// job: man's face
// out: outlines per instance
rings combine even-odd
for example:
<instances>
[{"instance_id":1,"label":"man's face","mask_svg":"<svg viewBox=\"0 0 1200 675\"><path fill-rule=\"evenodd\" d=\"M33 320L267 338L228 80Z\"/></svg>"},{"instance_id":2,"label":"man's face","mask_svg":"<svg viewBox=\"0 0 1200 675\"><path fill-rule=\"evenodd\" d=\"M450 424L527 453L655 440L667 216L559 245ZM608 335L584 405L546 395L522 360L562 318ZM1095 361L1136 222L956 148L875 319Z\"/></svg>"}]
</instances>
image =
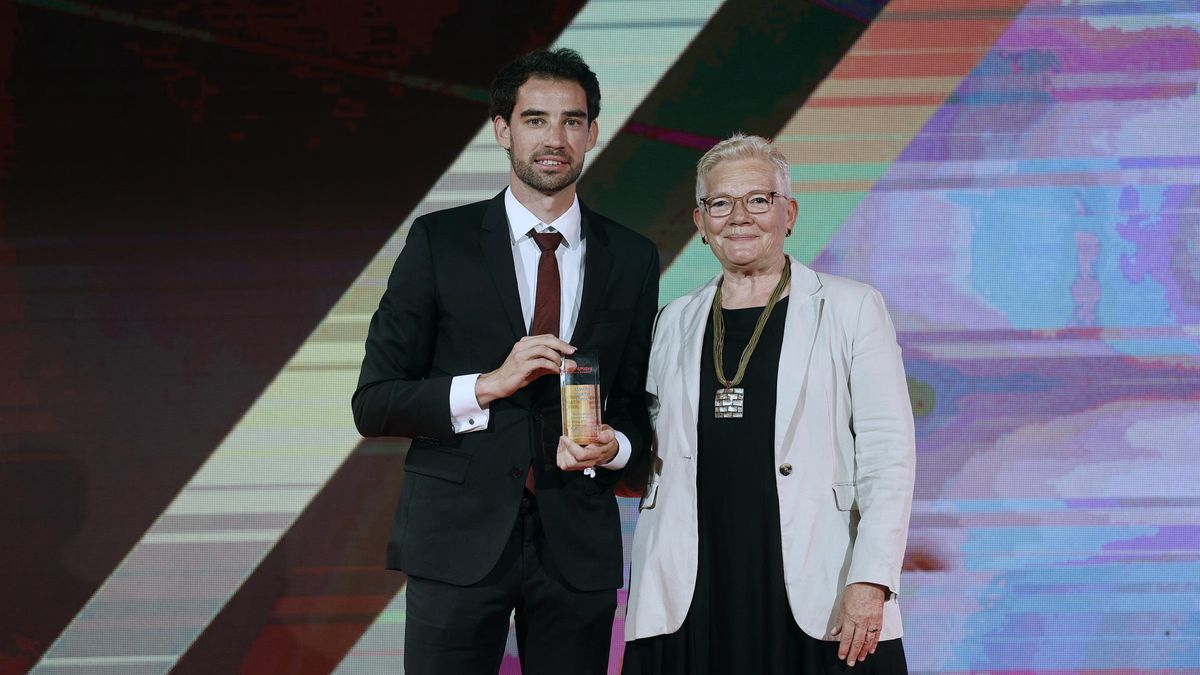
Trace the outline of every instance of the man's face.
<instances>
[{"instance_id":1,"label":"man's face","mask_svg":"<svg viewBox=\"0 0 1200 675\"><path fill-rule=\"evenodd\" d=\"M725 268L755 268L776 261L783 250L784 240L794 224L798 209L794 199L779 195L774 198L769 210L763 213L750 213L742 201L734 202L732 213L721 217L712 217L702 206L694 210L694 222L700 233L708 238L710 247ZM788 186L779 185L774 165L765 159L752 158L724 160L713 167L706 177L707 198L719 197L741 197L752 192L785 192Z\"/></svg>"},{"instance_id":2,"label":"man's face","mask_svg":"<svg viewBox=\"0 0 1200 675\"><path fill-rule=\"evenodd\" d=\"M598 129L596 122L588 120L586 95L582 86L573 81L532 77L519 88L511 118L507 123L501 116L492 120L497 141L509 152L513 173L522 183L543 194L552 195L573 184L582 172L585 153L595 145Z\"/></svg>"}]
</instances>

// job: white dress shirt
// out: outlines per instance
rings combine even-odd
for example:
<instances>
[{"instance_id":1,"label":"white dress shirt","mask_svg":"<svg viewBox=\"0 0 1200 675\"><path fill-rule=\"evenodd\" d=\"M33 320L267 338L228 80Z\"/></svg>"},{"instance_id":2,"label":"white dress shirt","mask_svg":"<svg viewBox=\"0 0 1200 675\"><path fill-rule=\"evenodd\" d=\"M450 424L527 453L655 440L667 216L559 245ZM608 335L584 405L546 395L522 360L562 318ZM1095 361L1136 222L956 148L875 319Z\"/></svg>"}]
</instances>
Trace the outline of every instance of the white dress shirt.
<instances>
[{"instance_id":1,"label":"white dress shirt","mask_svg":"<svg viewBox=\"0 0 1200 675\"><path fill-rule=\"evenodd\" d=\"M560 339L570 343L581 306L586 243L582 236L580 207L577 196L566 212L550 223L543 223L518 200L509 188L505 193L505 206L522 313L527 332L531 325L536 297L538 263L541 253L530 233L559 232L563 237L563 243L555 252L560 274ZM491 411L480 407L475 396L475 386L480 373L453 377L449 397L452 427L456 433L468 433L487 428ZM603 467L612 470L623 468L631 455L631 443L622 432L614 430L619 448L615 458Z\"/></svg>"}]
</instances>

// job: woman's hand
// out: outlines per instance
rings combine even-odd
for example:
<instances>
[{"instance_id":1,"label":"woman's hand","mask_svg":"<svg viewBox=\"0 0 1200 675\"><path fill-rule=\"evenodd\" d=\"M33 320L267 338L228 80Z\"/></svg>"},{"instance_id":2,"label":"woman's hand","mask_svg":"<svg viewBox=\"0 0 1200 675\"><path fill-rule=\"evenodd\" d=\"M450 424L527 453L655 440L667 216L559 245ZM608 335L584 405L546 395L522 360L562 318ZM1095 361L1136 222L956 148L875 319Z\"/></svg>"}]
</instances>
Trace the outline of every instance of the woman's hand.
<instances>
[{"instance_id":1,"label":"woman's hand","mask_svg":"<svg viewBox=\"0 0 1200 675\"><path fill-rule=\"evenodd\" d=\"M848 667L865 660L866 656L874 653L877 647L883 618L883 607L887 592L886 588L880 585L868 583L852 583L845 588L838 620L830 635L841 637L838 653L838 659L845 659Z\"/></svg>"}]
</instances>

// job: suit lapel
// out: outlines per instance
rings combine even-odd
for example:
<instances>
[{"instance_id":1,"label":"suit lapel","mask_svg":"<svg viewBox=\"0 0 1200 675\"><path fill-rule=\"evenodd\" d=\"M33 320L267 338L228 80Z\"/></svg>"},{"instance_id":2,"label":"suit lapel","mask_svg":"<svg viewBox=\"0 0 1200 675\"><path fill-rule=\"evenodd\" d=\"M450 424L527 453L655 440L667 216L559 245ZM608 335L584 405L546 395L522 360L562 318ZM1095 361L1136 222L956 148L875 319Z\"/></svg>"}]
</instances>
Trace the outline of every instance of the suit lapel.
<instances>
[{"instance_id":1,"label":"suit lapel","mask_svg":"<svg viewBox=\"0 0 1200 675\"><path fill-rule=\"evenodd\" d=\"M689 441L684 450L685 456L690 457L697 444L696 440L698 416L712 409L714 392L707 392L702 400L699 384L700 374L705 356L703 352L705 330L715 296L717 281L721 278L719 274L705 286L699 289L683 310L680 319L681 334L686 337L680 351L680 362L679 367L684 376L685 393L687 404L684 412L690 412L691 418L685 419L683 427L690 436Z\"/></svg>"},{"instance_id":2,"label":"suit lapel","mask_svg":"<svg viewBox=\"0 0 1200 675\"><path fill-rule=\"evenodd\" d=\"M480 245L502 308L512 330L514 342L526 335L527 331L521 309L508 222L504 204L504 191L491 200L485 214L481 229Z\"/></svg>"},{"instance_id":3,"label":"suit lapel","mask_svg":"<svg viewBox=\"0 0 1200 675\"><path fill-rule=\"evenodd\" d=\"M787 313L779 365L775 435L775 454L778 462L782 460L796 431L793 427L800 419L799 410L808 385L807 371L822 315L824 299L820 293L821 283L816 272L793 260Z\"/></svg>"},{"instance_id":4,"label":"suit lapel","mask_svg":"<svg viewBox=\"0 0 1200 675\"><path fill-rule=\"evenodd\" d=\"M609 244L608 234L599 220L580 202L581 220L581 230L586 242L582 295L580 309L570 342L577 346L582 345L591 336L594 314L603 301L613 263L613 257Z\"/></svg>"}]
</instances>

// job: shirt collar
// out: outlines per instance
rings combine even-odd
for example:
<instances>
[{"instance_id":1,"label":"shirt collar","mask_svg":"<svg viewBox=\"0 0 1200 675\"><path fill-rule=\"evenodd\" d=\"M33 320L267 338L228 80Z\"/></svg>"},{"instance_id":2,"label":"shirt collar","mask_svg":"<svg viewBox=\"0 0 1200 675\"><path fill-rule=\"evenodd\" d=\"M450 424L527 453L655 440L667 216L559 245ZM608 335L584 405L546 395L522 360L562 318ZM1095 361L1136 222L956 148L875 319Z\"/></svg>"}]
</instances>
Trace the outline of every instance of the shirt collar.
<instances>
[{"instance_id":1,"label":"shirt collar","mask_svg":"<svg viewBox=\"0 0 1200 675\"><path fill-rule=\"evenodd\" d=\"M544 224L517 199L509 187L505 192L505 208L510 230L511 241L515 243L528 236L529 229L536 229L541 233L552 227L562 235L567 246L572 249L579 245L581 237L581 210L577 194L573 199L571 206L558 218L554 222Z\"/></svg>"}]
</instances>

